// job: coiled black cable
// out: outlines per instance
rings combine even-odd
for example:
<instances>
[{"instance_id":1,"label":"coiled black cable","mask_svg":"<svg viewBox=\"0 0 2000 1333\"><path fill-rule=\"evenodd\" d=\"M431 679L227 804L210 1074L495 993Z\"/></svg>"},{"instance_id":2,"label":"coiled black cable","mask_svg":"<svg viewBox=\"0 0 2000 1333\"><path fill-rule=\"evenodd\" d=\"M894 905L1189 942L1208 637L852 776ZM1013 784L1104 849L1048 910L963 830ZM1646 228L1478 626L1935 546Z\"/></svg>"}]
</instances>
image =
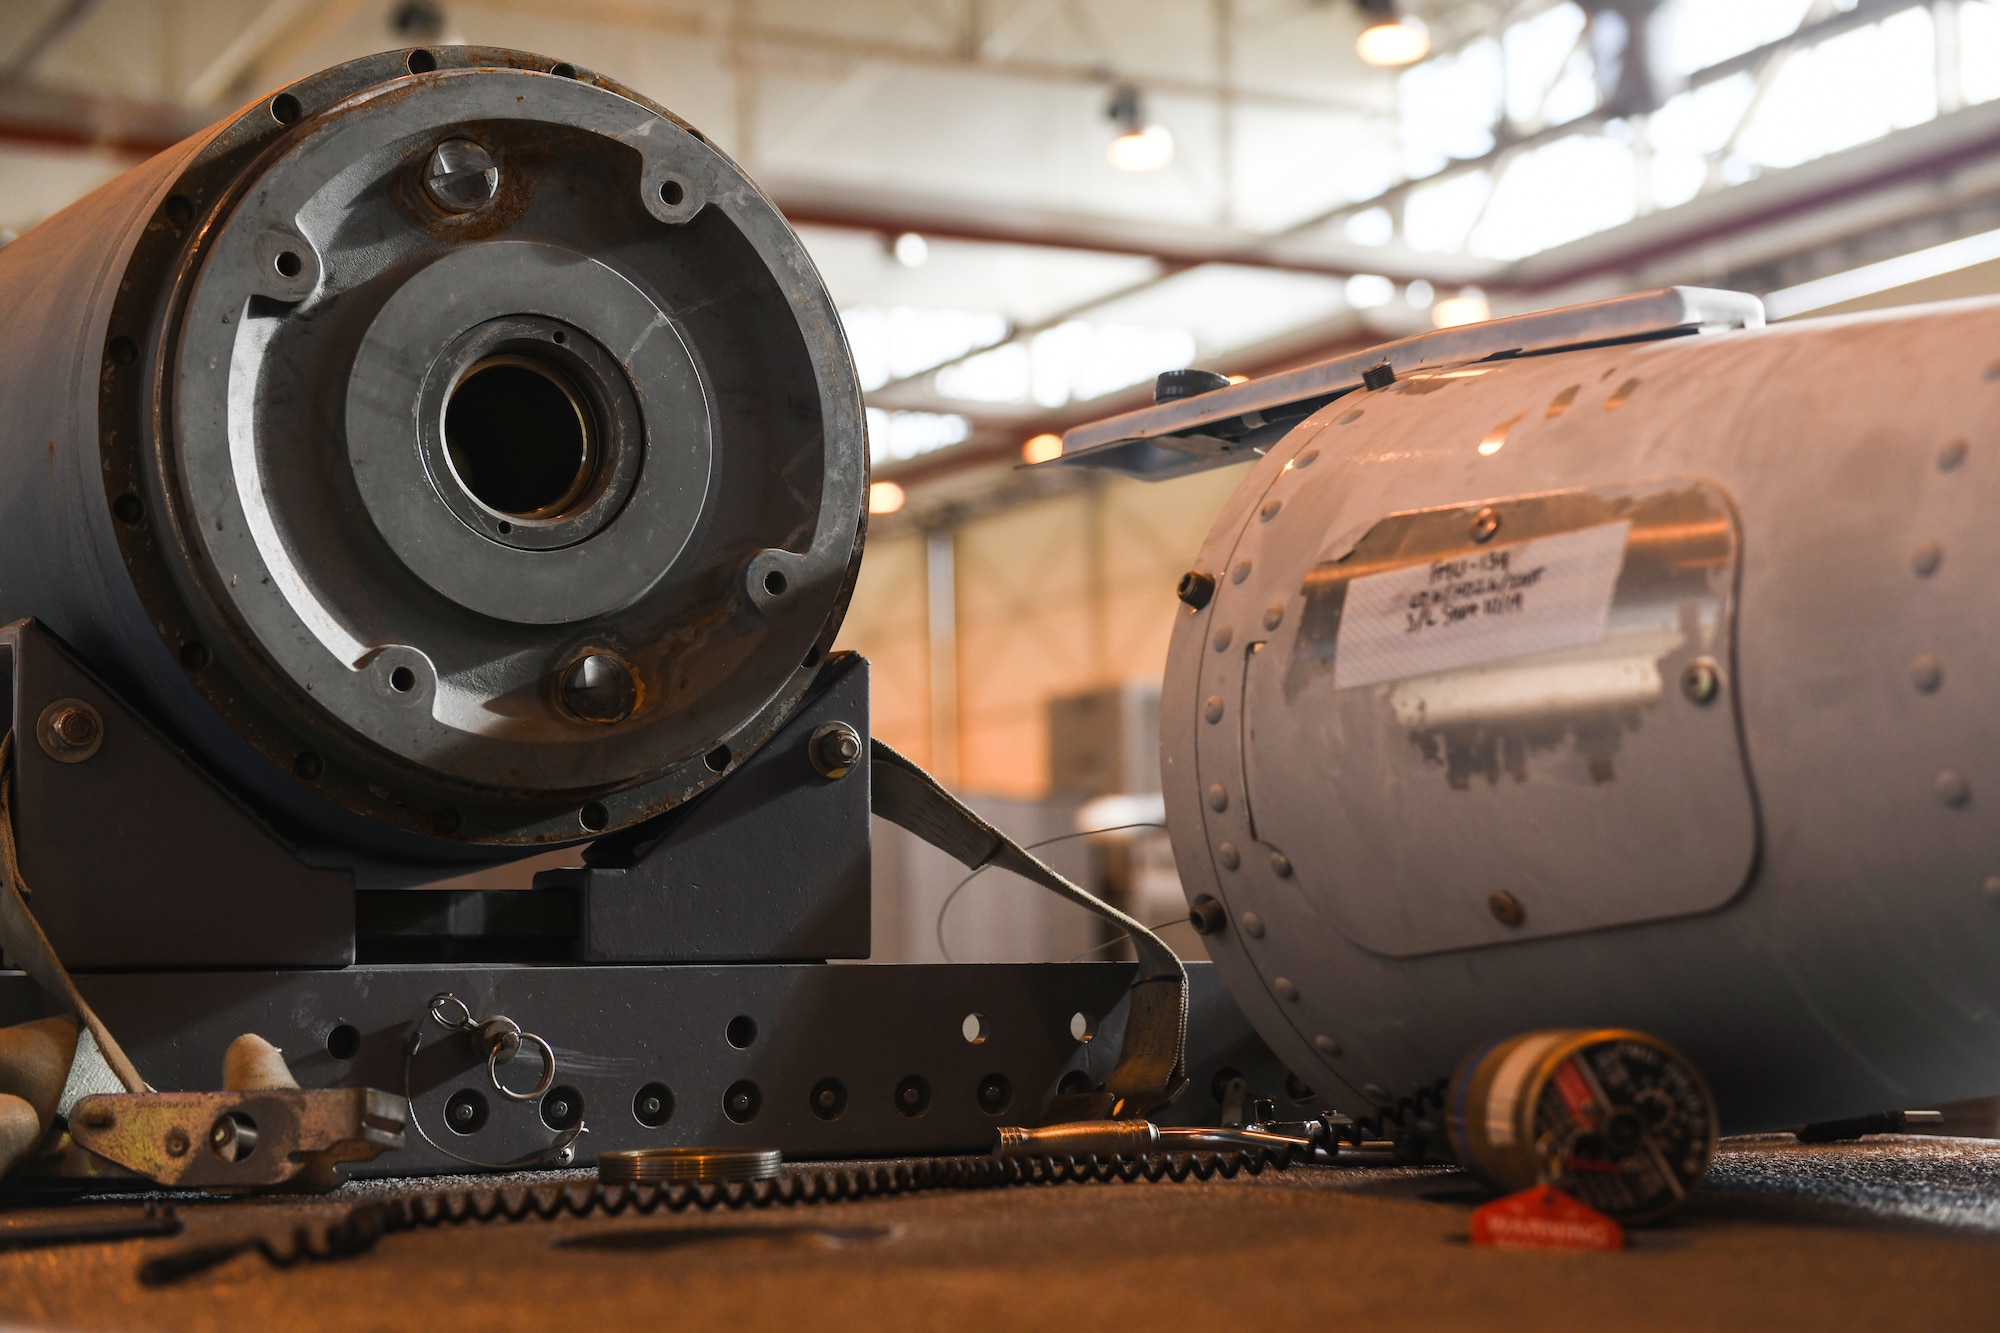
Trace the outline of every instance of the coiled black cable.
<instances>
[{"instance_id":1,"label":"coiled black cable","mask_svg":"<svg viewBox=\"0 0 2000 1333\"><path fill-rule=\"evenodd\" d=\"M813 1205L942 1190L970 1190L1032 1185L1186 1182L1260 1175L1267 1168L1283 1170L1304 1159L1289 1149L1256 1149L1153 1155L1142 1158L1065 1158L958 1156L856 1164L790 1166L776 1179L751 1182L606 1184L597 1182L500 1186L417 1192L355 1204L324 1225L297 1224L290 1231L189 1248L148 1260L138 1273L145 1286L162 1286L190 1277L253 1249L277 1268L368 1253L384 1235L446 1226L576 1218Z\"/></svg>"}]
</instances>

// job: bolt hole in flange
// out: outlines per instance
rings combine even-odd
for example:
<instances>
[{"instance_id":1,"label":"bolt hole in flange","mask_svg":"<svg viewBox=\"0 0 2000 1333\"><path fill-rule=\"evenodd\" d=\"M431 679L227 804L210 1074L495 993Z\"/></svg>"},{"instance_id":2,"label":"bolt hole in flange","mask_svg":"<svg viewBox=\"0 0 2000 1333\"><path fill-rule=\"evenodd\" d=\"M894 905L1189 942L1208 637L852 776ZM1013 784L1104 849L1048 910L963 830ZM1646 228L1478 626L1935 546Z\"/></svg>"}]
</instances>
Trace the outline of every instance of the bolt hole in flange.
<instances>
[{"instance_id":1,"label":"bolt hole in flange","mask_svg":"<svg viewBox=\"0 0 2000 1333\"><path fill-rule=\"evenodd\" d=\"M353 1060L359 1052L362 1039L360 1031L355 1025L342 1023L329 1030L325 1042L325 1048L331 1057L344 1062Z\"/></svg>"},{"instance_id":2,"label":"bolt hole in flange","mask_svg":"<svg viewBox=\"0 0 2000 1333\"><path fill-rule=\"evenodd\" d=\"M739 1080L728 1088L724 1095L723 1108L726 1116L734 1123L743 1124L753 1120L761 1107L761 1091L753 1081Z\"/></svg>"},{"instance_id":3,"label":"bolt hole in flange","mask_svg":"<svg viewBox=\"0 0 2000 1333\"><path fill-rule=\"evenodd\" d=\"M661 183L659 191L662 202L671 207L677 207L685 201L686 191L682 183L670 178Z\"/></svg>"},{"instance_id":4,"label":"bolt hole in flange","mask_svg":"<svg viewBox=\"0 0 2000 1333\"><path fill-rule=\"evenodd\" d=\"M446 398L444 421L446 451L457 480L476 501L496 513L530 521L560 515L587 489L595 474L597 450L590 415L572 384L553 368L521 355L498 355L477 363L462 376Z\"/></svg>"},{"instance_id":5,"label":"bolt hole in flange","mask_svg":"<svg viewBox=\"0 0 2000 1333\"><path fill-rule=\"evenodd\" d=\"M297 97L288 93L281 93L273 98L269 104L269 111L274 120L283 125L294 124L302 115L302 105Z\"/></svg>"},{"instance_id":6,"label":"bolt hole in flange","mask_svg":"<svg viewBox=\"0 0 2000 1333\"><path fill-rule=\"evenodd\" d=\"M758 1027L754 1019L747 1015L738 1015L730 1020L725 1029L725 1037L729 1044L736 1049L746 1049L754 1043L758 1034Z\"/></svg>"},{"instance_id":7,"label":"bolt hole in flange","mask_svg":"<svg viewBox=\"0 0 2000 1333\"><path fill-rule=\"evenodd\" d=\"M672 1116L675 1104L673 1094L666 1084L659 1082L651 1082L640 1088L633 1101L633 1116L640 1124L650 1128L657 1128L665 1124Z\"/></svg>"},{"instance_id":8,"label":"bolt hole in flange","mask_svg":"<svg viewBox=\"0 0 2000 1333\"><path fill-rule=\"evenodd\" d=\"M1011 1082L1004 1074L994 1073L986 1076L979 1084L976 1093L976 1099L980 1109L988 1115L997 1116L1003 1114L1011 1106L1012 1094Z\"/></svg>"},{"instance_id":9,"label":"bolt hole in flange","mask_svg":"<svg viewBox=\"0 0 2000 1333\"><path fill-rule=\"evenodd\" d=\"M417 678L413 670L406 666L396 666L389 674L389 683L392 690L398 693L409 693L417 685Z\"/></svg>"},{"instance_id":10,"label":"bolt hole in flange","mask_svg":"<svg viewBox=\"0 0 2000 1333\"><path fill-rule=\"evenodd\" d=\"M788 585L786 577L782 571L776 570L770 570L764 578L764 585L766 592L773 596L781 596L786 592Z\"/></svg>"},{"instance_id":11,"label":"bolt hole in flange","mask_svg":"<svg viewBox=\"0 0 2000 1333\"><path fill-rule=\"evenodd\" d=\"M489 1105L485 1096L475 1089L459 1089L445 1104L444 1118L447 1128L460 1135L474 1135L486 1124L489 1114Z\"/></svg>"},{"instance_id":12,"label":"bolt hole in flange","mask_svg":"<svg viewBox=\"0 0 2000 1333\"><path fill-rule=\"evenodd\" d=\"M931 1101L931 1090L927 1081L920 1076L912 1075L901 1081L895 1090L894 1099L896 1109L906 1117L915 1118L922 1116L929 1108Z\"/></svg>"},{"instance_id":13,"label":"bolt hole in flange","mask_svg":"<svg viewBox=\"0 0 2000 1333\"><path fill-rule=\"evenodd\" d=\"M847 1106L848 1096L843 1083L838 1078L825 1078L813 1086L809 1098L809 1104L813 1114L821 1120L832 1121L840 1118Z\"/></svg>"},{"instance_id":14,"label":"bolt hole in flange","mask_svg":"<svg viewBox=\"0 0 2000 1333\"><path fill-rule=\"evenodd\" d=\"M256 1123L243 1112L227 1112L217 1119L208 1134L208 1144L212 1152L222 1161L232 1163L241 1161L255 1152L258 1136Z\"/></svg>"},{"instance_id":15,"label":"bolt hole in flange","mask_svg":"<svg viewBox=\"0 0 2000 1333\"><path fill-rule=\"evenodd\" d=\"M430 50L419 48L410 52L406 59L406 68L413 74L422 74L435 71L438 66L437 57Z\"/></svg>"},{"instance_id":16,"label":"bolt hole in flange","mask_svg":"<svg viewBox=\"0 0 2000 1333\"><path fill-rule=\"evenodd\" d=\"M540 1104L540 1113L543 1123L552 1130L563 1131L573 1128L583 1120L584 1102L580 1091L568 1085L558 1085L545 1094Z\"/></svg>"},{"instance_id":17,"label":"bolt hole in flange","mask_svg":"<svg viewBox=\"0 0 2000 1333\"><path fill-rule=\"evenodd\" d=\"M297 252L289 250L278 252L273 262L274 269L282 276L289 279L298 277L303 270L303 261Z\"/></svg>"}]
</instances>

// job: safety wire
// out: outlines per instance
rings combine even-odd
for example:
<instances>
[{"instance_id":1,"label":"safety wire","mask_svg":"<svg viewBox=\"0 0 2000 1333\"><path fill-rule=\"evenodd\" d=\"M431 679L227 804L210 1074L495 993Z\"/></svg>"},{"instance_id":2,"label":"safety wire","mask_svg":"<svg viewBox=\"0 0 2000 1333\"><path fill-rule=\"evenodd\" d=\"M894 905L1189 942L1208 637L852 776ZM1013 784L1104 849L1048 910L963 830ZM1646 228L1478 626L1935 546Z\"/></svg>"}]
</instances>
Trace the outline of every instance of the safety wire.
<instances>
[{"instance_id":1,"label":"safety wire","mask_svg":"<svg viewBox=\"0 0 2000 1333\"><path fill-rule=\"evenodd\" d=\"M556 1058L549 1043L503 1016L476 1021L463 1001L448 992L433 996L412 1027L405 1048L403 1083L409 1123L428 1146L451 1160L483 1170L520 1170L555 1162L566 1163L573 1158L572 1146L588 1127L581 1121L560 1131L550 1146L504 1162L490 1162L469 1158L439 1143L428 1134L417 1111L412 1082L414 1060L422 1045L426 1018L451 1031L463 1033L483 1048L490 1083L503 1097L516 1102L528 1102L548 1090L556 1074ZM543 1075L532 1092L520 1093L506 1087L499 1078L498 1065L510 1059L523 1042L538 1048L543 1060ZM460 1017L446 1017L453 1005Z\"/></svg>"},{"instance_id":2,"label":"safety wire","mask_svg":"<svg viewBox=\"0 0 2000 1333\"><path fill-rule=\"evenodd\" d=\"M934 921L934 935L941 955L946 962L955 962L945 941L944 932L945 917L957 897L971 882L993 864L989 863L975 868L958 882L940 905ZM1109 833L1138 829L1166 829L1165 823L1146 821L1104 827L1060 835L1025 845L1024 850L1032 852L1057 843ZM1108 947L1131 936L1122 935L1097 947ZM1147 928L1158 930L1157 926Z\"/></svg>"}]
</instances>

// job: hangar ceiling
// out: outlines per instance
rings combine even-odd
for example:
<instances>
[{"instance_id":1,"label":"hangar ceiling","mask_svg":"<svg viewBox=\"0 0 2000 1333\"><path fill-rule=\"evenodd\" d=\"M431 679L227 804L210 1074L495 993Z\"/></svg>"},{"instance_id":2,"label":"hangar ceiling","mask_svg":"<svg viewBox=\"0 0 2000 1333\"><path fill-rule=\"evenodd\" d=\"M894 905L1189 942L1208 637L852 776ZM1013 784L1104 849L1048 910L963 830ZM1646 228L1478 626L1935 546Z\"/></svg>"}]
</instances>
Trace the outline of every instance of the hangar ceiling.
<instances>
[{"instance_id":1,"label":"hangar ceiling","mask_svg":"<svg viewBox=\"0 0 2000 1333\"><path fill-rule=\"evenodd\" d=\"M1404 7L1428 26L1429 58L1401 70L1368 66L1355 53L1362 12L1351 0L752 0L703 5L652 0L446 0L15 0L0 17L0 226L17 231L233 105L326 64L388 46L461 41L536 49L616 77L679 112L739 158L798 224L843 309L872 409L873 446L883 475L918 478L1017 459L1024 438L1140 402L1158 370L1190 364L1250 374L1457 318L1516 311L1672 281L1747 287L1789 314L2000 255L1988 234L2000 228L2000 3L1990 0L1421 0ZM1115 169L1106 148L1125 129L1171 159L1149 172ZM1856 279L1852 271L1892 258L1905 268Z\"/></svg>"}]
</instances>

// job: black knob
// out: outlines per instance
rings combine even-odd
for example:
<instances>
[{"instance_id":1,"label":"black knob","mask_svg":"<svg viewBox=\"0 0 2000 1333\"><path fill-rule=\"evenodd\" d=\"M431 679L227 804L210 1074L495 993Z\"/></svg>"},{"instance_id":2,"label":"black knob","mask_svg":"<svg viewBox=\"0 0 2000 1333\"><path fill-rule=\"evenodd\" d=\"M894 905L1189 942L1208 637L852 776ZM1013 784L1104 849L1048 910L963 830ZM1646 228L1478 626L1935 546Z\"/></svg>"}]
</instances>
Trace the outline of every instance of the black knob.
<instances>
[{"instance_id":1,"label":"black knob","mask_svg":"<svg viewBox=\"0 0 2000 1333\"><path fill-rule=\"evenodd\" d=\"M1229 386L1231 382L1227 376L1208 371L1193 369L1163 371L1156 378L1154 394L1155 402L1160 403L1193 397Z\"/></svg>"},{"instance_id":2,"label":"black knob","mask_svg":"<svg viewBox=\"0 0 2000 1333\"><path fill-rule=\"evenodd\" d=\"M1198 571L1190 571L1182 576L1177 587L1177 597L1185 604L1198 612L1209 603L1216 589L1216 580L1208 574Z\"/></svg>"}]
</instances>

